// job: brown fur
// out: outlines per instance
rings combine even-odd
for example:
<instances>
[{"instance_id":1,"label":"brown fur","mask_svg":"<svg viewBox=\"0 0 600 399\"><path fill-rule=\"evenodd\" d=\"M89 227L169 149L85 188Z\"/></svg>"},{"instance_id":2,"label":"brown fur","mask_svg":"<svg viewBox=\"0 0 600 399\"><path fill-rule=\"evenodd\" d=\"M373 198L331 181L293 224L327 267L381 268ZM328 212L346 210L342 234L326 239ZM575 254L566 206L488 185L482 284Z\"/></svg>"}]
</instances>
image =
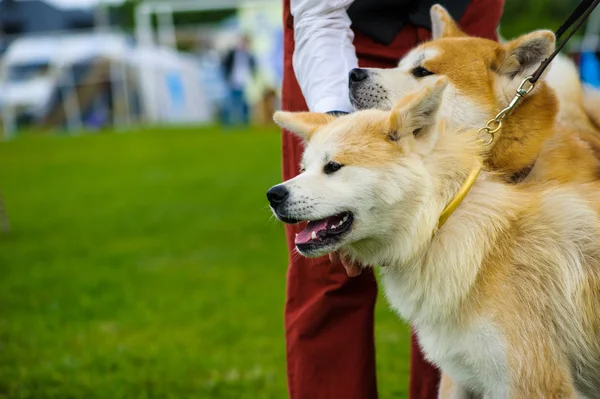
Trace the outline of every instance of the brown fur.
<instances>
[{"instance_id":1,"label":"brown fur","mask_svg":"<svg viewBox=\"0 0 600 399\"><path fill-rule=\"evenodd\" d=\"M600 182L574 184L559 178L552 181L513 185L497 182L486 172L473 186L464 201L441 229L436 228L440 210L453 198L475 164L481 160L481 152L472 132L457 132L445 128L441 121L430 125L424 116L436 109L427 103L445 88L445 82L439 82L419 95L406 96L391 112L369 110L343 117L325 124L318 114L276 113L275 121L286 126L296 126L294 132L309 142L307 151L313 178L322 186L323 201L335 203L340 180L364 179L365 186L381 182L386 205L365 205L366 214L357 213L357 229L383 226L377 233L342 242L338 248L357 263L382 265L382 280L393 308L414 325L426 355L445 370L459 376L466 372L471 378L463 378L461 387L444 375L440 397L468 398L476 390L491 397L503 394L512 398L575 398L579 394L595 397L600 387L600 246L597 238L600 233ZM341 176L330 180L313 172L329 157L347 162ZM395 186L399 181L410 185L399 192ZM302 183L295 181L290 188L302 191ZM576 154L568 154L573 162Z\"/></svg>"},{"instance_id":2,"label":"brown fur","mask_svg":"<svg viewBox=\"0 0 600 399\"><path fill-rule=\"evenodd\" d=\"M504 120L502 128L496 135L486 163L489 168L509 176L537 162L530 180L545 181L553 179L583 182L599 179L600 164L599 153L600 137L588 119L583 106L583 101L568 105L573 109L563 112L563 119L558 123L559 103L554 93L545 82L539 81L535 90L524 98L519 106ZM488 116L491 118L511 101L515 91L511 91L498 102L496 92L502 74L513 73L519 66L518 57L523 57L521 46L527 41L538 40L554 41L553 35L546 31L535 32L505 44L500 44L489 40L466 36L442 7L433 6L433 12L437 14L443 28L441 38L421 45L423 49L432 48L440 52L439 56L426 61L423 65L429 70L437 74L446 76L452 84L475 103L486 109L496 110ZM464 60L471 60L467 68Z\"/></svg>"}]
</instances>

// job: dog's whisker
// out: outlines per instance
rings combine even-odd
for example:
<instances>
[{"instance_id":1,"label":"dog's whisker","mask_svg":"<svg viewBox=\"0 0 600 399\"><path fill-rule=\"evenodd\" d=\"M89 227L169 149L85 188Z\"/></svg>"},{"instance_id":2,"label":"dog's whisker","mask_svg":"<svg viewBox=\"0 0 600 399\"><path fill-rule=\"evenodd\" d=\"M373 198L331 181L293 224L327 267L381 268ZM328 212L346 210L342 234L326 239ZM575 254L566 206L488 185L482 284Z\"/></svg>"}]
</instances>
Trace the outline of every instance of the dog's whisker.
<instances>
[{"instance_id":1,"label":"dog's whisker","mask_svg":"<svg viewBox=\"0 0 600 399\"><path fill-rule=\"evenodd\" d=\"M267 225L280 222L274 215L272 215L266 220L265 225Z\"/></svg>"}]
</instances>

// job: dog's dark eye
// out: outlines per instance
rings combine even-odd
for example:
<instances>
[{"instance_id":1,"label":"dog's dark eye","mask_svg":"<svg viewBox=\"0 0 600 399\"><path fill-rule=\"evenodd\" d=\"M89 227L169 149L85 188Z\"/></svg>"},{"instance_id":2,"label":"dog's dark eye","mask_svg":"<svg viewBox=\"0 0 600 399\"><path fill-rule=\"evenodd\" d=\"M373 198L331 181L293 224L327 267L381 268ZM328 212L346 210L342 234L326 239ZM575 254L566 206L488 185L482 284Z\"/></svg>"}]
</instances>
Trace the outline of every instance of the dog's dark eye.
<instances>
[{"instance_id":1,"label":"dog's dark eye","mask_svg":"<svg viewBox=\"0 0 600 399\"><path fill-rule=\"evenodd\" d=\"M331 174L337 171L342 168L343 165L340 164L336 162L330 161L332 162L328 162L324 167L324 173L327 174Z\"/></svg>"},{"instance_id":2,"label":"dog's dark eye","mask_svg":"<svg viewBox=\"0 0 600 399\"><path fill-rule=\"evenodd\" d=\"M434 75L434 73L421 66L417 66L419 67L415 67L412 71L413 76L416 78L420 78L432 75Z\"/></svg>"}]
</instances>

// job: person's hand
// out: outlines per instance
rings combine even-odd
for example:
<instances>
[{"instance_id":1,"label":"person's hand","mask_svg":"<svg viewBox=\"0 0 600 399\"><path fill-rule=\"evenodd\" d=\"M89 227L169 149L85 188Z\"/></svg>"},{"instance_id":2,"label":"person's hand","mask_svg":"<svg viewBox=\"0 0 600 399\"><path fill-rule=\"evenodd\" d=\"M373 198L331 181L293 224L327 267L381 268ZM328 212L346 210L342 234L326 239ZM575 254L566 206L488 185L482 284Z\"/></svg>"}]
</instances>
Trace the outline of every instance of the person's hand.
<instances>
[{"instance_id":1,"label":"person's hand","mask_svg":"<svg viewBox=\"0 0 600 399\"><path fill-rule=\"evenodd\" d=\"M361 264L352 262L348 259L339 253L337 252L329 254L330 260L334 266L342 265L345 269L349 277L355 277L361 274L363 267Z\"/></svg>"}]
</instances>

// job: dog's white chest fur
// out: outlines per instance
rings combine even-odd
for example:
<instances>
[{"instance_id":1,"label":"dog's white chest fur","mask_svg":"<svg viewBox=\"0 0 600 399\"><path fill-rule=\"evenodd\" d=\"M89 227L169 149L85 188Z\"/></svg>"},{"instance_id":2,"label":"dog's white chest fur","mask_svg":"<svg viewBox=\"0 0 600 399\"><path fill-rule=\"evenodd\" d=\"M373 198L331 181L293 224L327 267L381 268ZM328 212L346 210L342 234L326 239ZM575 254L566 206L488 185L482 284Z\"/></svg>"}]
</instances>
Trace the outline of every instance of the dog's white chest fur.
<instances>
[{"instance_id":1,"label":"dog's white chest fur","mask_svg":"<svg viewBox=\"0 0 600 399\"><path fill-rule=\"evenodd\" d=\"M477 326L470 326L468 331L458 329L451 327L447 328L443 326L427 327L417 327L417 332L420 344L426 353L429 360L438 364L449 375L463 386L468 388L475 393L494 392L494 397L504 397L500 393L505 390L506 384L497 384L501 381L507 382L505 354L500 336L490 324L483 322Z\"/></svg>"},{"instance_id":2,"label":"dog's white chest fur","mask_svg":"<svg viewBox=\"0 0 600 399\"><path fill-rule=\"evenodd\" d=\"M475 393L494 392L494 397L504 397L506 393L506 384L508 380L506 360L506 353L504 341L501 335L490 320L482 319L474 323L467 323L462 327L452 321L445 322L441 321L430 323L424 321L428 317L422 313L427 312L428 304L411 299L407 294L405 281L400 280L395 273L383 273L382 278L388 300L392 308L403 318L414 322L413 326L416 330L420 344L428 360L438 365L457 382Z\"/></svg>"}]
</instances>

